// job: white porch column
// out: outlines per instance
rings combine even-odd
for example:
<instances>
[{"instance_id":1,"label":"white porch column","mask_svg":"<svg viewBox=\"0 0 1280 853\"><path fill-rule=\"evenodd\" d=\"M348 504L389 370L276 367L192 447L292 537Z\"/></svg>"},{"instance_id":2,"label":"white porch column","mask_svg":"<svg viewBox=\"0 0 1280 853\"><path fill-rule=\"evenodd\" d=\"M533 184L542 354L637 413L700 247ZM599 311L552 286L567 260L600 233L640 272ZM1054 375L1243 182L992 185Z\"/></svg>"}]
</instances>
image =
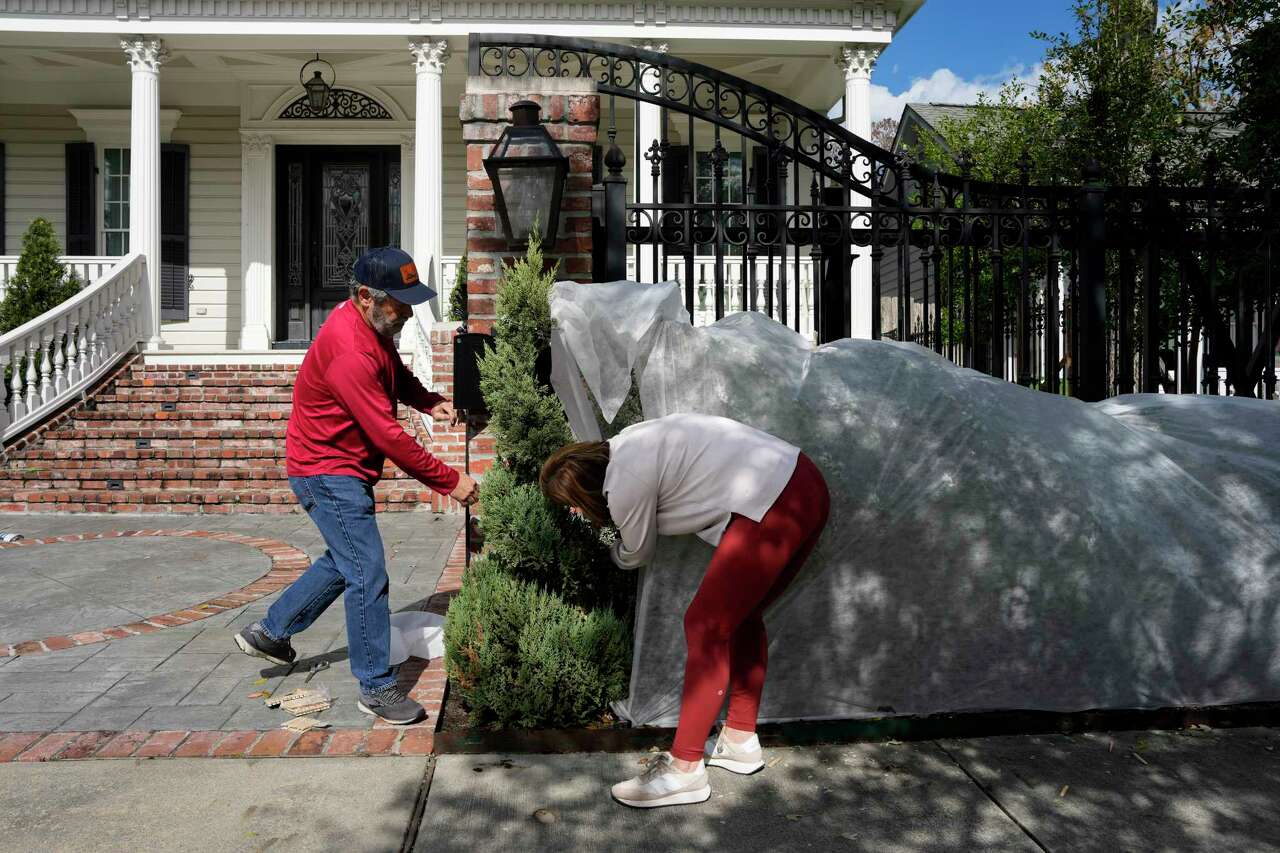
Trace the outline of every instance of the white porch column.
<instances>
[{"instance_id":1,"label":"white porch column","mask_svg":"<svg viewBox=\"0 0 1280 853\"><path fill-rule=\"evenodd\" d=\"M242 328L239 348L250 351L264 351L271 349L274 299L273 265L275 220L273 216L274 146L272 137L265 134L242 133L241 200L241 252Z\"/></svg>"},{"instance_id":2,"label":"white porch column","mask_svg":"<svg viewBox=\"0 0 1280 853\"><path fill-rule=\"evenodd\" d=\"M642 203L653 203L661 201L661 188L655 193L652 175L652 162L646 157L652 146L661 142L662 109L658 105L640 101L636 101L636 144L634 156L635 168L635 201ZM652 246L641 247L636 273L639 282L657 282L661 276L661 270L654 266ZM656 93L661 90L662 80L658 69L648 65L641 65L640 70L642 84L645 91ZM635 44L641 49L664 54L668 51L668 44L646 41Z\"/></svg>"},{"instance_id":3,"label":"white porch column","mask_svg":"<svg viewBox=\"0 0 1280 853\"><path fill-rule=\"evenodd\" d=\"M410 251L419 267L419 275L434 283L437 292L442 292L441 255L443 248L442 77L451 54L446 40L410 42L409 47L414 59L416 87L413 192L413 238ZM437 305L435 311L437 320L443 316L444 306ZM431 271L425 270L429 262Z\"/></svg>"},{"instance_id":4,"label":"white porch column","mask_svg":"<svg viewBox=\"0 0 1280 853\"><path fill-rule=\"evenodd\" d=\"M411 253L415 234L414 227L414 214L415 148L415 133L402 133L400 142L401 162L400 189L400 246Z\"/></svg>"},{"instance_id":5,"label":"white porch column","mask_svg":"<svg viewBox=\"0 0 1280 853\"><path fill-rule=\"evenodd\" d=\"M130 127L130 251L145 255L148 290L148 349L155 350L162 344L160 312L160 141L158 75L160 67L169 56L161 40L139 36L131 39L122 39L120 43L132 72Z\"/></svg>"},{"instance_id":6,"label":"white porch column","mask_svg":"<svg viewBox=\"0 0 1280 853\"><path fill-rule=\"evenodd\" d=\"M844 112L846 129L863 139L869 140L871 135L870 88L871 73L882 49L881 45L855 44L841 48L835 61L845 74ZM851 299L852 303L851 334L853 338L869 339L872 335L872 270L870 250L866 247L853 247L858 256L853 260L851 275ZM859 206L867 200L854 192L851 201L852 206Z\"/></svg>"}]
</instances>

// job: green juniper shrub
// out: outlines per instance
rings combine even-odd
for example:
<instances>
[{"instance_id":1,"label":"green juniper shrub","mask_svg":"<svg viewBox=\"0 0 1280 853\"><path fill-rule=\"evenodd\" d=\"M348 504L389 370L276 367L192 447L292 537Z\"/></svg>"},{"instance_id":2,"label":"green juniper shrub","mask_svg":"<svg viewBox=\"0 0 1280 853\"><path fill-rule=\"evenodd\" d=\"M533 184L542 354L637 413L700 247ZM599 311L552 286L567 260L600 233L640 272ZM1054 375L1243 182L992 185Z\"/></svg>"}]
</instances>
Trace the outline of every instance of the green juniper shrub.
<instances>
[{"instance_id":1,"label":"green juniper shrub","mask_svg":"<svg viewBox=\"0 0 1280 853\"><path fill-rule=\"evenodd\" d=\"M56 307L79 292L82 282L76 274L67 270L59 260L60 248L53 227L45 218L35 218L23 236L21 253L14 274L6 283L4 297L0 304L0 333L10 331Z\"/></svg>"},{"instance_id":2,"label":"green juniper shrub","mask_svg":"<svg viewBox=\"0 0 1280 853\"><path fill-rule=\"evenodd\" d=\"M584 611L534 583L511 576L493 561L483 557L469 568L463 588L451 603L445 630L446 658L450 682L469 710L474 726L522 727L583 725L598 719L603 708L626 694L630 653L627 629L609 610Z\"/></svg>"},{"instance_id":3,"label":"green juniper shrub","mask_svg":"<svg viewBox=\"0 0 1280 853\"><path fill-rule=\"evenodd\" d=\"M494 438L497 460L480 485L479 519L484 535L484 555L465 575L461 592L450 605L446 635L446 657L451 679L476 724L527 727L583 724L599 719L609 702L623 697L628 685L631 640L629 627L635 598L635 573L618 571L608 559L607 536L563 508L548 501L537 484L544 459L573 439L562 407L552 390L536 380L535 368L551 337L549 298L557 270L547 268L536 236L524 256L504 269L497 296L495 330L496 348L480 361L481 388L490 412L489 429Z\"/></svg>"},{"instance_id":4,"label":"green juniper shrub","mask_svg":"<svg viewBox=\"0 0 1280 853\"><path fill-rule=\"evenodd\" d=\"M464 252L459 261L450 295L448 319L452 321L461 322L465 320L467 311L467 304L468 258Z\"/></svg>"},{"instance_id":5,"label":"green juniper shrub","mask_svg":"<svg viewBox=\"0 0 1280 853\"><path fill-rule=\"evenodd\" d=\"M606 607L621 613L628 612L634 593L634 579L631 573L619 571L610 564L602 549L599 532L588 522L547 500L536 483L518 483L510 470L497 465L487 474L481 487L482 527L484 532L486 557L514 576L555 591L568 602L585 608Z\"/></svg>"}]
</instances>

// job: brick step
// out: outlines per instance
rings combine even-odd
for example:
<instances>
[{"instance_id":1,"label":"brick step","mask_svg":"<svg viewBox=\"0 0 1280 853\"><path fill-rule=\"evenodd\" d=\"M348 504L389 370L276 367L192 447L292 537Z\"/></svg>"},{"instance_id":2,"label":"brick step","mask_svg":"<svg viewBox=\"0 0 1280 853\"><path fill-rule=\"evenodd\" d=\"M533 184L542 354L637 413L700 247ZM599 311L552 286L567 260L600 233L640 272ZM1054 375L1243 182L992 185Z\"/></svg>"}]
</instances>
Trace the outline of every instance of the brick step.
<instances>
[{"instance_id":1,"label":"brick step","mask_svg":"<svg viewBox=\"0 0 1280 853\"><path fill-rule=\"evenodd\" d=\"M176 411L164 411L156 404L136 405L127 409L119 408L104 410L83 410L75 412L69 424L73 428L95 428L101 426L124 428L134 424L155 427L196 428L212 426L237 429L246 422L257 424L270 421L286 422L290 414L289 407L282 409L278 404L256 409L237 406L210 407L203 404L178 404Z\"/></svg>"},{"instance_id":2,"label":"brick step","mask_svg":"<svg viewBox=\"0 0 1280 853\"><path fill-rule=\"evenodd\" d=\"M250 379L291 379L296 377L300 365L281 364L269 365L211 365L195 366L133 364L122 378L134 380L139 379L161 380L173 383L178 382L186 383L237 378Z\"/></svg>"},{"instance_id":3,"label":"brick step","mask_svg":"<svg viewBox=\"0 0 1280 853\"><path fill-rule=\"evenodd\" d=\"M35 483L50 483L57 487L73 482L104 483L109 480L119 480L125 483L184 481L240 481L266 482L275 485L288 479L285 465L274 465L269 467L212 467L160 466L137 469L104 466L100 467L84 466L11 468L0 472L0 488L19 488L30 482L30 488L43 488ZM389 464L382 473L382 481L411 479L408 474Z\"/></svg>"},{"instance_id":4,"label":"brick step","mask_svg":"<svg viewBox=\"0 0 1280 853\"><path fill-rule=\"evenodd\" d=\"M88 433L81 431L71 434L54 434L44 439L40 446L57 454L76 454L87 449L101 449L104 443L109 441L118 443L121 449L134 446L135 439L144 438L151 442L151 449L188 450L198 449L229 450L251 449L264 450L279 447L280 453L284 454L285 444L283 431L278 436L258 437L229 437L222 431L194 431L208 434L197 437L192 435L178 436L161 434L151 435L141 435L137 432L114 431L120 434L113 436L102 433ZM151 434L157 431L147 430Z\"/></svg>"},{"instance_id":5,"label":"brick step","mask_svg":"<svg viewBox=\"0 0 1280 853\"><path fill-rule=\"evenodd\" d=\"M103 462L127 467L166 466L183 462L194 466L226 464L248 465L259 464L277 464L275 460L284 460L286 453L285 445L274 443L265 447L229 448L214 446L138 449L131 442L120 442L124 447L95 447L82 450L70 459L65 452L41 447L23 449L6 454L4 463L21 467L44 466L62 461L73 466Z\"/></svg>"},{"instance_id":6,"label":"brick step","mask_svg":"<svg viewBox=\"0 0 1280 853\"><path fill-rule=\"evenodd\" d=\"M164 388L117 389L111 393L102 393L93 399L97 410L139 405L157 406L161 403L175 402L181 405L200 403L219 405L257 405L270 404L289 406L292 402L292 390L276 388L270 389L208 389L196 387L174 387Z\"/></svg>"},{"instance_id":7,"label":"brick step","mask_svg":"<svg viewBox=\"0 0 1280 853\"><path fill-rule=\"evenodd\" d=\"M134 489L117 491L72 489L0 489L0 511L21 511L26 508L52 504L64 505L73 510L129 512L126 506L164 505L169 506L217 506L236 507L297 505L296 496L286 487L253 490L169 489ZM375 502L382 508L402 507L409 509L419 506L430 508L433 493L429 490L379 487L375 491ZM90 509L91 505L100 506L101 510Z\"/></svg>"}]
</instances>

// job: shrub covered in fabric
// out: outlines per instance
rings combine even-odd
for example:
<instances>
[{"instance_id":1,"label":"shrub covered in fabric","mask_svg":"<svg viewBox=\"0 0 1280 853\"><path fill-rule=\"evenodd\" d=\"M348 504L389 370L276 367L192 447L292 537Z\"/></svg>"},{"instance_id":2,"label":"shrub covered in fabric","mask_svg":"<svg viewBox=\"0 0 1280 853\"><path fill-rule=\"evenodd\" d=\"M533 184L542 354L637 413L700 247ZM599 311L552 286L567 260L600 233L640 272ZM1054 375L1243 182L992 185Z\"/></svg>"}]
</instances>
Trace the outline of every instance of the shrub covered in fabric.
<instances>
[{"instance_id":1,"label":"shrub covered in fabric","mask_svg":"<svg viewBox=\"0 0 1280 853\"><path fill-rule=\"evenodd\" d=\"M585 611L531 582L510 575L491 559L480 559L469 568L463 587L449 608L445 634L448 673L451 685L469 708L473 724L507 727L529 727L583 725L598 719L604 706L626 695L630 650L627 628L610 610Z\"/></svg>"},{"instance_id":2,"label":"shrub covered in fabric","mask_svg":"<svg viewBox=\"0 0 1280 853\"><path fill-rule=\"evenodd\" d=\"M80 290L82 283L76 274L67 270L59 261L60 247L52 225L45 218L35 218L23 236L21 253L14 274L6 283L3 301L0 301L0 333L10 331L52 309L73 296Z\"/></svg>"}]
</instances>

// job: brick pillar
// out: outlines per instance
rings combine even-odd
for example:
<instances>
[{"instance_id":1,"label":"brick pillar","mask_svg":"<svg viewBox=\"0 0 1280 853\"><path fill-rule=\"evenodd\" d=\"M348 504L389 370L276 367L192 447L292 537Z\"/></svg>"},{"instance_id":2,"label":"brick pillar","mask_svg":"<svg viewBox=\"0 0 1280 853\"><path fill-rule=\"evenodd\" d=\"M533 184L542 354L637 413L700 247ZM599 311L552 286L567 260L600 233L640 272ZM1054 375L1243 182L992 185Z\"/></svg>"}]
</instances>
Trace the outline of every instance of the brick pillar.
<instances>
[{"instance_id":1,"label":"brick pillar","mask_svg":"<svg viewBox=\"0 0 1280 853\"><path fill-rule=\"evenodd\" d=\"M461 100L460 114L467 151L467 201L466 212L469 289L469 328L473 331L490 332L495 318L495 297L501 266L520 255L508 249L494 207L494 195L482 162L510 120L509 106L522 99L539 102L542 122L568 159L570 167L562 199L558 232L554 241L544 237L544 253L549 264L559 262L559 279L592 282L591 209L592 148L596 141L600 108L593 81L586 80L523 80L507 78L470 78ZM516 85L528 85L534 88L512 89Z\"/></svg>"}]
</instances>

